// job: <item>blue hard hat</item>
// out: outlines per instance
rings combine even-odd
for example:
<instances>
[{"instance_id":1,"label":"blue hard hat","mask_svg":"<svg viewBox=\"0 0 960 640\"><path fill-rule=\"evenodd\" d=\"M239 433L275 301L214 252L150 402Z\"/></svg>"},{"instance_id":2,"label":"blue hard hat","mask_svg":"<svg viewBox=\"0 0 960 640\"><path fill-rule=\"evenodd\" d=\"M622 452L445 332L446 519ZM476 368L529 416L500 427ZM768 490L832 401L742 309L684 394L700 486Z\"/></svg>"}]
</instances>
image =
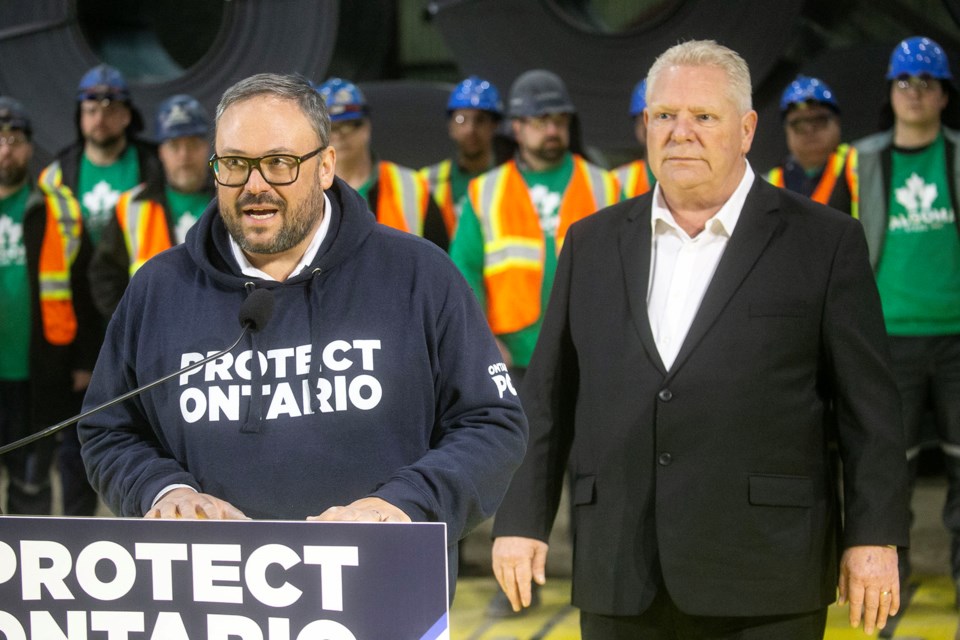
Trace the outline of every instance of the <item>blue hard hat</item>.
<instances>
[{"instance_id":1,"label":"blue hard hat","mask_svg":"<svg viewBox=\"0 0 960 640\"><path fill-rule=\"evenodd\" d=\"M839 105L833 92L828 85L819 79L802 75L798 75L786 88L781 96L780 105L781 114L785 114L793 105L810 102L817 102L829 107L839 113Z\"/></svg>"},{"instance_id":2,"label":"blue hard hat","mask_svg":"<svg viewBox=\"0 0 960 640\"><path fill-rule=\"evenodd\" d=\"M641 115L646 106L646 78L644 78L634 88L631 98L629 112L631 117L635 117Z\"/></svg>"},{"instance_id":3,"label":"blue hard hat","mask_svg":"<svg viewBox=\"0 0 960 640\"><path fill-rule=\"evenodd\" d=\"M156 142L161 143L174 138L194 136L207 137L211 130L211 121L207 112L199 102L191 96L183 94L179 94L166 99L158 106L156 114Z\"/></svg>"},{"instance_id":4,"label":"blue hard hat","mask_svg":"<svg viewBox=\"0 0 960 640\"><path fill-rule=\"evenodd\" d=\"M127 83L123 75L118 69L106 64L101 64L87 71L82 78L78 86L77 99L79 101L90 99L96 100L105 99L129 102L130 96Z\"/></svg>"},{"instance_id":5,"label":"blue hard hat","mask_svg":"<svg viewBox=\"0 0 960 640\"><path fill-rule=\"evenodd\" d=\"M503 104L498 90L492 83L477 76L473 75L460 82L451 93L447 106L448 114L457 109L475 109L489 112L499 118L503 116Z\"/></svg>"},{"instance_id":6,"label":"blue hard hat","mask_svg":"<svg viewBox=\"0 0 960 640\"><path fill-rule=\"evenodd\" d=\"M363 94L355 84L340 78L332 77L315 88L324 99L332 122L360 119L366 117L368 113L367 103Z\"/></svg>"},{"instance_id":7,"label":"blue hard hat","mask_svg":"<svg viewBox=\"0 0 960 640\"><path fill-rule=\"evenodd\" d=\"M29 138L32 133L32 128L30 119L23 105L18 101L13 98L6 96L0 96L0 132L16 130L22 131Z\"/></svg>"},{"instance_id":8,"label":"blue hard hat","mask_svg":"<svg viewBox=\"0 0 960 640\"><path fill-rule=\"evenodd\" d=\"M946 55L941 46L931 39L926 37L917 36L902 40L892 52L886 77L888 81L903 76L918 76L925 75L939 80L952 79L952 75Z\"/></svg>"}]
</instances>

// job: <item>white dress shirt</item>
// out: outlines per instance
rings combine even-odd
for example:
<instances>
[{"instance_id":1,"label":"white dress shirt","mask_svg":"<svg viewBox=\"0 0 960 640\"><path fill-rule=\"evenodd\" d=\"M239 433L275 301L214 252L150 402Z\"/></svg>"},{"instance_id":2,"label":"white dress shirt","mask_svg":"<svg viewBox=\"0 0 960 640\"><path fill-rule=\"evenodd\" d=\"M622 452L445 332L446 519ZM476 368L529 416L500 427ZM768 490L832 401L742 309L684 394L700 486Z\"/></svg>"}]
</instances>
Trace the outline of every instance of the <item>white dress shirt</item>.
<instances>
[{"instance_id":1,"label":"white dress shirt","mask_svg":"<svg viewBox=\"0 0 960 640\"><path fill-rule=\"evenodd\" d=\"M692 238L680 227L667 207L659 183L654 187L651 221L651 261L647 303L648 317L659 354L667 371L672 366L696 314L729 239L733 233L748 193L754 182L755 174L747 162L745 173L735 191L714 216L707 221L702 232Z\"/></svg>"}]
</instances>

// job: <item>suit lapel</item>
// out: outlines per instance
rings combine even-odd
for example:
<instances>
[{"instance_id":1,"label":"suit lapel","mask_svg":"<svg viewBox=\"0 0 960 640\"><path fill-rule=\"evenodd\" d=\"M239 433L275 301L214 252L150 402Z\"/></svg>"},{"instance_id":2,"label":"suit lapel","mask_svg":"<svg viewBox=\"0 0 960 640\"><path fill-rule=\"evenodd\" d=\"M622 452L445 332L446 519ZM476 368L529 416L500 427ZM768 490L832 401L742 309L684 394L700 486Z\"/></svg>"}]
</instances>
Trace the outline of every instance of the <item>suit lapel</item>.
<instances>
[{"instance_id":1,"label":"suit lapel","mask_svg":"<svg viewBox=\"0 0 960 640\"><path fill-rule=\"evenodd\" d=\"M670 371L671 376L681 367L719 316L761 255L780 223L778 217L768 214L779 207L777 188L766 183L761 177L757 176L745 202L733 234L730 238L685 339Z\"/></svg>"},{"instance_id":2,"label":"suit lapel","mask_svg":"<svg viewBox=\"0 0 960 640\"><path fill-rule=\"evenodd\" d=\"M651 253L651 231L650 216L652 197L652 191L639 198L634 206L624 219L619 237L619 250L624 276L627 297L633 321L642 343L652 363L665 375L666 371L655 343L649 321L647 306Z\"/></svg>"}]
</instances>

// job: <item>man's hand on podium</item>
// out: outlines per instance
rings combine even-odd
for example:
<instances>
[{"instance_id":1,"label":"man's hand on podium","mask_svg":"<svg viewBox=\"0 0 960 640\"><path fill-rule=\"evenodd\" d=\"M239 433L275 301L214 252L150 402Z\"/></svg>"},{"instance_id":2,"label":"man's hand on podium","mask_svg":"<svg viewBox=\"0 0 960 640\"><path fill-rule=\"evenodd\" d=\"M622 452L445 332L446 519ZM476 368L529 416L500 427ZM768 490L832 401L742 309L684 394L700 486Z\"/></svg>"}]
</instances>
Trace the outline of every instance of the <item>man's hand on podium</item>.
<instances>
[{"instance_id":1,"label":"man's hand on podium","mask_svg":"<svg viewBox=\"0 0 960 640\"><path fill-rule=\"evenodd\" d=\"M245 520L249 518L238 509L231 504L208 494L199 493L191 488L176 488L169 491L162 496L144 518L187 519Z\"/></svg>"},{"instance_id":2,"label":"man's hand on podium","mask_svg":"<svg viewBox=\"0 0 960 640\"><path fill-rule=\"evenodd\" d=\"M365 497L345 506L337 506L331 507L319 515L306 518L311 521L346 521L369 522L399 522L408 523L412 520L406 513L389 503L379 498L373 497Z\"/></svg>"}]
</instances>

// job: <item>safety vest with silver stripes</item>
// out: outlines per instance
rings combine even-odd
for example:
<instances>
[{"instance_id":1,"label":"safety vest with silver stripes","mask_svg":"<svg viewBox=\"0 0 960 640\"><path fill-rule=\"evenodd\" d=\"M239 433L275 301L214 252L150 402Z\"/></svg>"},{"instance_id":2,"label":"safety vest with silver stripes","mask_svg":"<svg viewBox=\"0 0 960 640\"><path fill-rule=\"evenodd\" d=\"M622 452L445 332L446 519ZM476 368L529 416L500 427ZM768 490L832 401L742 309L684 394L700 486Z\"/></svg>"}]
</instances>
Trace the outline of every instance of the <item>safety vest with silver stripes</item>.
<instances>
[{"instance_id":1,"label":"safety vest with silver stripes","mask_svg":"<svg viewBox=\"0 0 960 640\"><path fill-rule=\"evenodd\" d=\"M468 197L480 223L484 238L484 279L487 303L487 319L494 334L512 333L533 325L541 315L541 290L544 273L545 242L538 215L516 162L512 160L470 181L468 188ZM556 252L561 250L566 231L572 223L616 202L619 198L619 184L613 174L588 162L574 153L574 169L559 206L559 223L556 234Z\"/></svg>"},{"instance_id":2,"label":"safety vest with silver stripes","mask_svg":"<svg viewBox=\"0 0 960 640\"><path fill-rule=\"evenodd\" d=\"M130 260L129 271L130 277L150 258L171 247L170 231L165 211L160 203L149 199L137 199L147 187L144 183L126 192L119 197L116 207L117 220L123 235Z\"/></svg>"},{"instance_id":3,"label":"safety vest with silver stripes","mask_svg":"<svg viewBox=\"0 0 960 640\"><path fill-rule=\"evenodd\" d=\"M427 210L430 196L425 180L414 171L387 161L380 161L378 172L378 195L376 207L376 216L379 223L420 236L423 236L423 225Z\"/></svg>"},{"instance_id":4,"label":"safety vest with silver stripes","mask_svg":"<svg viewBox=\"0 0 960 640\"><path fill-rule=\"evenodd\" d=\"M38 182L45 199L47 215L43 240L40 250L38 277L41 319L44 337L50 344L62 346L72 343L77 334L77 320L73 304L70 276L71 268L78 255L81 243L82 219L80 204L68 186L63 184L61 164L57 160L42 171Z\"/></svg>"}]
</instances>

